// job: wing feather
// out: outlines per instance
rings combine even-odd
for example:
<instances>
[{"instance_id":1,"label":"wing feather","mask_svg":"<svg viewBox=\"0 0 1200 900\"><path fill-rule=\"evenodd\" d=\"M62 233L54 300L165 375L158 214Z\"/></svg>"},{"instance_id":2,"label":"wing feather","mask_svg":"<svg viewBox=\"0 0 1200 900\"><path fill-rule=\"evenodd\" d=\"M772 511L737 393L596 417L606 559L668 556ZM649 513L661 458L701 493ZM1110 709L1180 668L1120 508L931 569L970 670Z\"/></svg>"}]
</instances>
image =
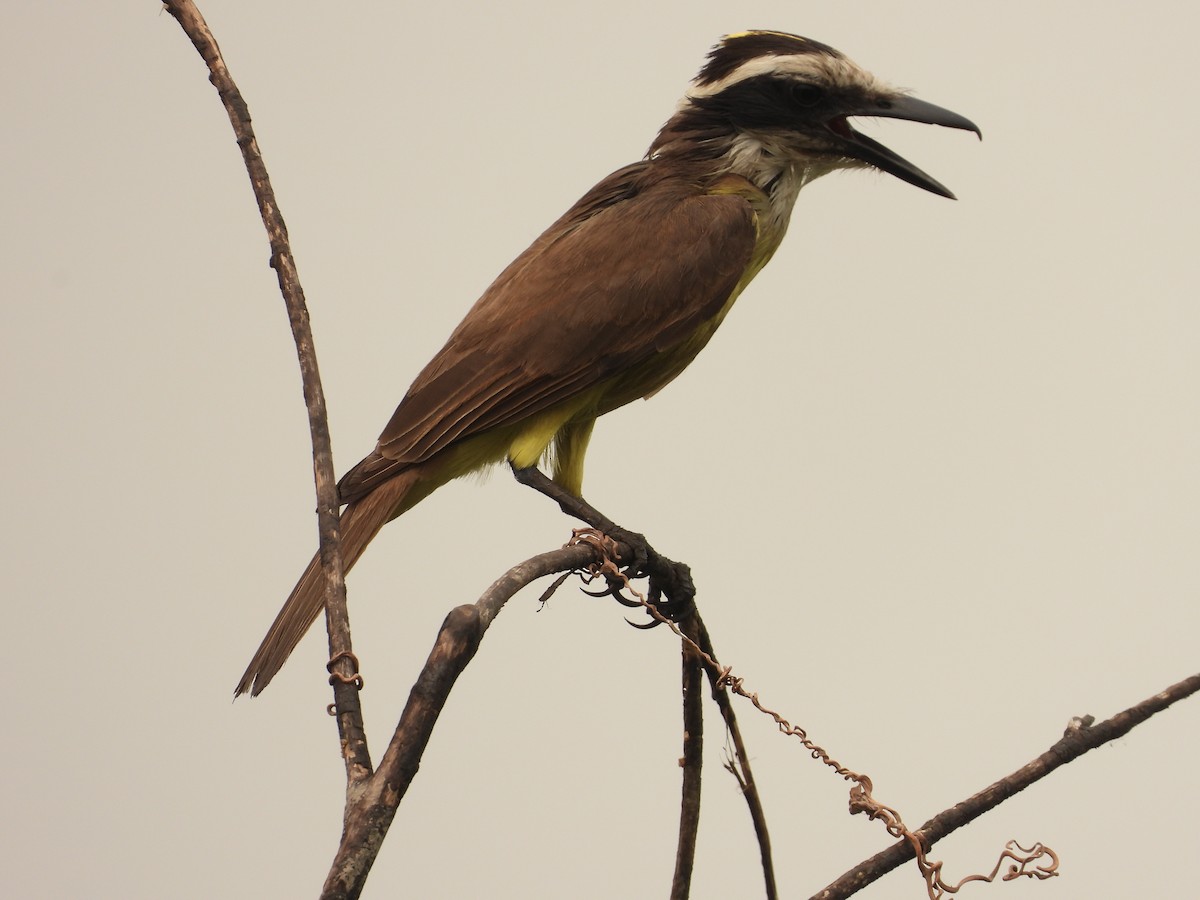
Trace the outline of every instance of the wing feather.
<instances>
[{"instance_id":1,"label":"wing feather","mask_svg":"<svg viewBox=\"0 0 1200 900\"><path fill-rule=\"evenodd\" d=\"M427 459L457 441L490 429L512 424L646 365L646 393L666 382L654 369L654 359L685 341L705 323L720 314L747 269L756 239L755 210L744 195L707 193L689 180L656 178L653 159L617 171L590 191L496 279L413 383L381 435L376 452L348 474L343 491L359 496L383 479ZM621 388L636 395L638 383Z\"/></svg>"}]
</instances>

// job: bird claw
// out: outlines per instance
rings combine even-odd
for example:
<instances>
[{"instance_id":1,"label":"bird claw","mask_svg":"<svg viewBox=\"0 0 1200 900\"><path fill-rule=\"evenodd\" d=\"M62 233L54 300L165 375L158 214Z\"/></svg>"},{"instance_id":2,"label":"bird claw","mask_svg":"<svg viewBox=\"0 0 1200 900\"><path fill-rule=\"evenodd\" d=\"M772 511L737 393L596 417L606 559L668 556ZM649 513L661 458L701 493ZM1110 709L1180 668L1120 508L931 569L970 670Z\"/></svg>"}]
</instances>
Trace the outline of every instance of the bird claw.
<instances>
[{"instance_id":1,"label":"bird claw","mask_svg":"<svg viewBox=\"0 0 1200 900\"><path fill-rule=\"evenodd\" d=\"M642 603L638 600L625 597L615 585L612 591L612 597L617 600L620 604L629 608L638 608L642 607Z\"/></svg>"},{"instance_id":2,"label":"bird claw","mask_svg":"<svg viewBox=\"0 0 1200 900\"><path fill-rule=\"evenodd\" d=\"M631 566L624 570L627 577L648 577L649 581L646 602L667 620L677 622L687 618L694 609L695 587L689 568L686 564L673 561L661 555L644 545L641 549L645 562L641 571L633 572ZM650 629L662 623L656 618L644 625L633 625L640 629Z\"/></svg>"},{"instance_id":3,"label":"bird claw","mask_svg":"<svg viewBox=\"0 0 1200 900\"><path fill-rule=\"evenodd\" d=\"M628 549L630 558L621 569L619 581L613 573L606 576L607 583L604 589L595 592L580 588L586 594L593 597L610 596L626 607L647 606L667 620L676 622L688 617L694 609L695 586L688 566L666 558L652 548L643 535L606 522L604 532L591 528L588 535L618 542ZM636 578L648 578L649 585L646 600L627 598L621 590ZM661 624L661 620L656 617L646 624L629 623L635 628L646 630Z\"/></svg>"},{"instance_id":4,"label":"bird claw","mask_svg":"<svg viewBox=\"0 0 1200 900\"><path fill-rule=\"evenodd\" d=\"M616 600L621 604L628 607L639 607L643 605L636 600L625 597L621 592L623 585L615 582L609 582L602 590L596 591L590 591L580 587L581 592L589 596L598 598L605 597L611 597Z\"/></svg>"},{"instance_id":5,"label":"bird claw","mask_svg":"<svg viewBox=\"0 0 1200 900\"><path fill-rule=\"evenodd\" d=\"M599 591L591 591L581 587L580 591L586 595L595 598L610 597L623 606L630 608L643 608L644 604L639 600L626 597L622 592L623 584L612 582ZM639 625L629 622L633 626L639 628L653 627L659 622L655 620L648 625Z\"/></svg>"}]
</instances>

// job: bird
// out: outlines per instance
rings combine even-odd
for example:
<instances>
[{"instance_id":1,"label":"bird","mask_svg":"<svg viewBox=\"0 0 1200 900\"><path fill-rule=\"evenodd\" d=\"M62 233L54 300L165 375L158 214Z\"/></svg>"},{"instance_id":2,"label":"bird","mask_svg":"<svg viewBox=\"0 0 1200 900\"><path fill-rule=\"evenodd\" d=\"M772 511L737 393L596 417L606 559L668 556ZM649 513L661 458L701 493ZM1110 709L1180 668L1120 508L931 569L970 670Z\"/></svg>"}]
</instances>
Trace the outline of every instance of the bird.
<instances>
[{"instance_id":1,"label":"bird","mask_svg":"<svg viewBox=\"0 0 1200 900\"><path fill-rule=\"evenodd\" d=\"M950 190L908 161L851 126L851 117L893 118L981 133L972 121L888 85L829 45L783 31L755 30L726 35L715 45L642 159L615 171L589 190L496 277L409 388L370 453L339 480L342 552L348 570L383 527L453 479L507 461L521 481L582 502L583 461L596 419L637 399L650 398L682 372L709 341L743 290L773 256L784 237L800 189L819 177L841 169L875 168L941 197L955 199ZM257 695L269 684L325 605L319 553L310 561L238 683L235 693Z\"/></svg>"}]
</instances>

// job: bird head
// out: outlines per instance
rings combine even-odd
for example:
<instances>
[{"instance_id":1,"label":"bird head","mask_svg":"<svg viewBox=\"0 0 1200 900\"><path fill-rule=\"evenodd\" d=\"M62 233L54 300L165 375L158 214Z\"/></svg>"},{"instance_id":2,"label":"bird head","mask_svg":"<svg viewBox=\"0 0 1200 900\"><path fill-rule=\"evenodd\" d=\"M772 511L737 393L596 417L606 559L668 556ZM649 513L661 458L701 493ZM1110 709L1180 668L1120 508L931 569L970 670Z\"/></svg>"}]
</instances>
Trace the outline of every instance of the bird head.
<instances>
[{"instance_id":1,"label":"bird head","mask_svg":"<svg viewBox=\"0 0 1200 900\"><path fill-rule=\"evenodd\" d=\"M651 147L650 156L675 154L713 161L767 189L789 174L797 187L821 174L843 168L871 166L936 194L953 199L953 194L942 184L888 148L855 130L849 119L862 116L894 118L972 131L981 137L979 128L961 115L912 97L880 80L832 47L798 36L772 31L751 31L726 36L712 51L671 118Z\"/></svg>"}]
</instances>

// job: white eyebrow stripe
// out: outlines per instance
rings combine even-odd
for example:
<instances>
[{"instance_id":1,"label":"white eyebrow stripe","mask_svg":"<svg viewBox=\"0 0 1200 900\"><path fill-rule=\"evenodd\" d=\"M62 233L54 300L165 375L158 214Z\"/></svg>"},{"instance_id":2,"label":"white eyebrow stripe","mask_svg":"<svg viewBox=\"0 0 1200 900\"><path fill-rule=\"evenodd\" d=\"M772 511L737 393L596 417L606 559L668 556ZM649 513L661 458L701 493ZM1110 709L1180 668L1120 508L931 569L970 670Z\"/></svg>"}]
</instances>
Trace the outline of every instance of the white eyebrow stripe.
<instances>
[{"instance_id":1,"label":"white eyebrow stripe","mask_svg":"<svg viewBox=\"0 0 1200 900\"><path fill-rule=\"evenodd\" d=\"M685 95L685 99L712 97L740 82L764 75L780 75L811 80L836 87L847 87L854 86L872 91L891 92L895 90L847 58L810 53L784 56L768 55L748 60L728 75L712 83L702 84L693 81Z\"/></svg>"}]
</instances>

